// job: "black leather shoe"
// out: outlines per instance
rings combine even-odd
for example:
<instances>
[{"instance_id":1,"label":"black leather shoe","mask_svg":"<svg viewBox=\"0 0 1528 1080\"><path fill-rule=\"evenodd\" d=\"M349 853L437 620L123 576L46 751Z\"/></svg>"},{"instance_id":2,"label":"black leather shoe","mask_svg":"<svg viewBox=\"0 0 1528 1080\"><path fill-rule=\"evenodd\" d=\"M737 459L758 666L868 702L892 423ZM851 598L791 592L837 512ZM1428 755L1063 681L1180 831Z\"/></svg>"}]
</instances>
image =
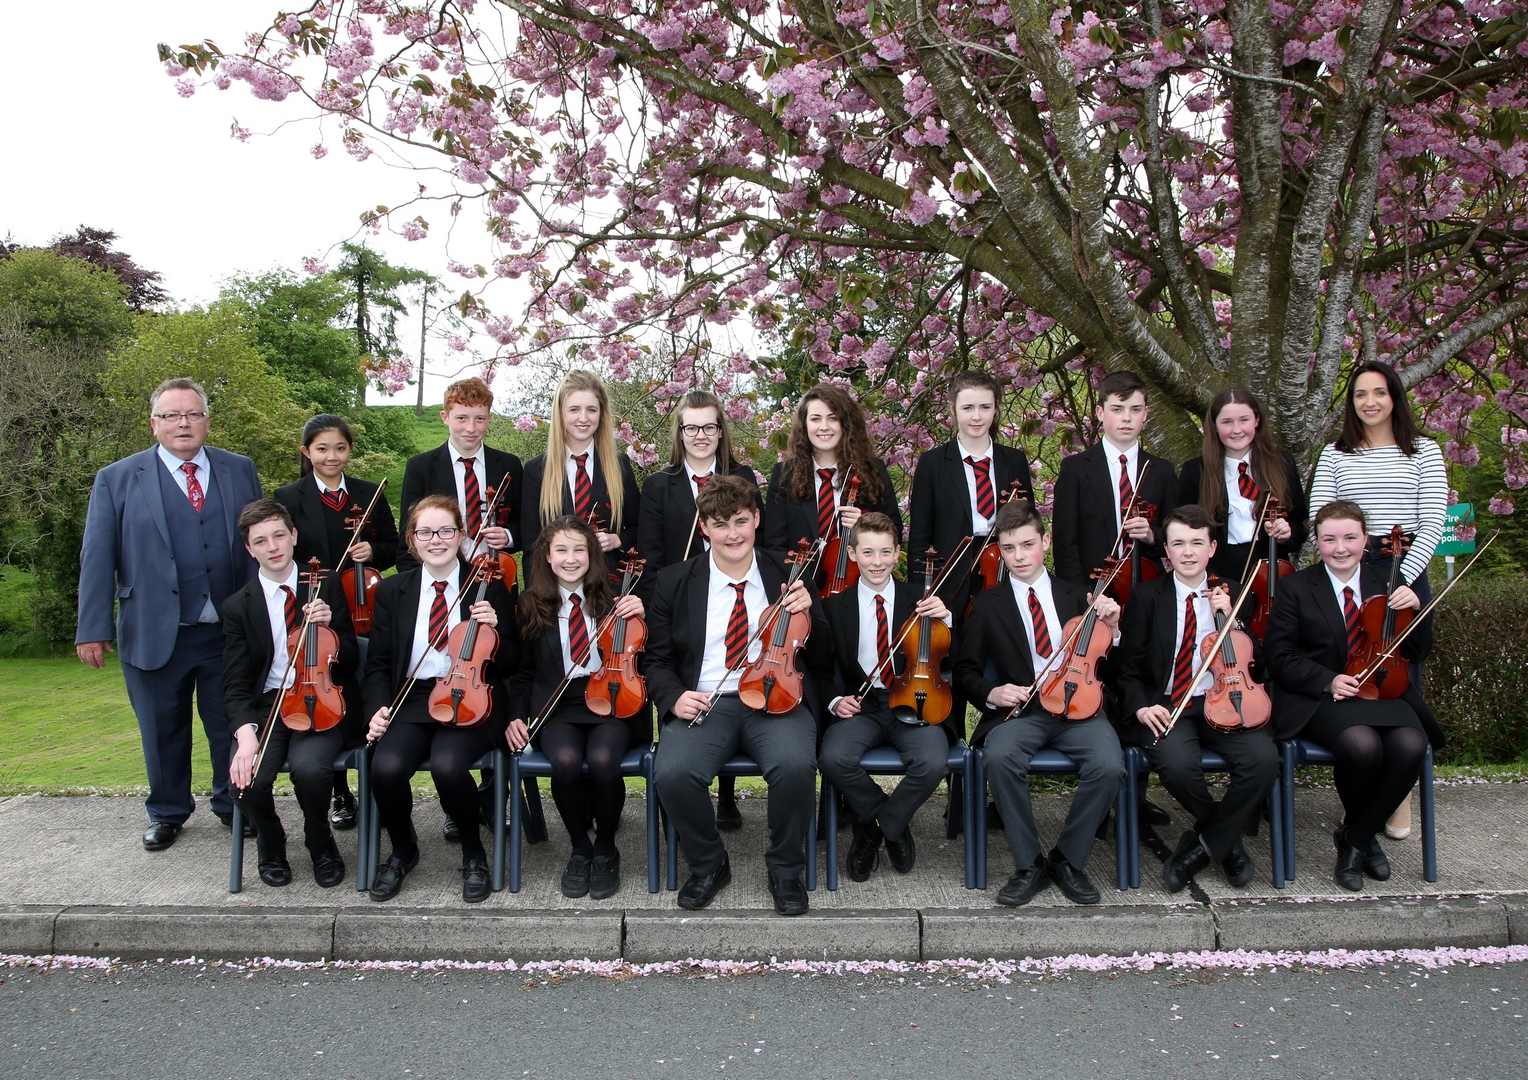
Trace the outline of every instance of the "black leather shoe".
<instances>
[{"instance_id":1,"label":"black leather shoe","mask_svg":"<svg viewBox=\"0 0 1528 1080\"><path fill-rule=\"evenodd\" d=\"M345 877L345 865L332 839L327 851L312 858L315 882L322 888L332 888L342 883Z\"/></svg>"},{"instance_id":2,"label":"black leather shoe","mask_svg":"<svg viewBox=\"0 0 1528 1080\"><path fill-rule=\"evenodd\" d=\"M896 840L886 839L885 845L891 867L899 874L908 874L912 869L916 860L916 848L910 826L904 829L902 837Z\"/></svg>"},{"instance_id":3,"label":"black leather shoe","mask_svg":"<svg viewBox=\"0 0 1528 1080\"><path fill-rule=\"evenodd\" d=\"M142 837L142 842L145 850L152 851L167 849L173 844L182 828L180 824L153 821Z\"/></svg>"},{"instance_id":4,"label":"black leather shoe","mask_svg":"<svg viewBox=\"0 0 1528 1080\"><path fill-rule=\"evenodd\" d=\"M863 825L856 824L853 833L853 841L846 860L846 870L851 879L857 882L867 881L878 864L882 837L878 829L872 830Z\"/></svg>"},{"instance_id":5,"label":"black leather shoe","mask_svg":"<svg viewBox=\"0 0 1528 1080\"><path fill-rule=\"evenodd\" d=\"M1358 892L1363 888L1362 864L1366 853L1348 842L1345 827L1334 831L1333 837L1337 855L1334 879L1338 885L1349 891Z\"/></svg>"},{"instance_id":6,"label":"black leather shoe","mask_svg":"<svg viewBox=\"0 0 1528 1080\"><path fill-rule=\"evenodd\" d=\"M726 855L720 867L712 873L703 875L693 871L679 892L677 902L680 907L689 910L700 910L707 906L714 898L717 893L731 881L730 860Z\"/></svg>"},{"instance_id":7,"label":"black leather shoe","mask_svg":"<svg viewBox=\"0 0 1528 1080\"><path fill-rule=\"evenodd\" d=\"M1163 826L1171 824L1172 819L1170 814L1143 797L1139 800L1139 819L1141 823L1156 826Z\"/></svg>"},{"instance_id":8,"label":"black leather shoe","mask_svg":"<svg viewBox=\"0 0 1528 1080\"><path fill-rule=\"evenodd\" d=\"M258 871L261 881L268 886L279 887L288 885L292 880L292 874L289 862L284 858L273 858L259 861Z\"/></svg>"},{"instance_id":9,"label":"black leather shoe","mask_svg":"<svg viewBox=\"0 0 1528 1080\"><path fill-rule=\"evenodd\" d=\"M1176 893L1182 891L1194 876L1210 865L1211 857L1199 840L1197 834L1188 833L1180 843L1176 852L1163 864L1163 883L1169 893Z\"/></svg>"},{"instance_id":10,"label":"black leather shoe","mask_svg":"<svg viewBox=\"0 0 1528 1080\"><path fill-rule=\"evenodd\" d=\"M248 816L244 816L242 823L242 834L246 839L255 838L257 834L256 828ZM215 816L219 819L225 828L232 829L233 814L216 814Z\"/></svg>"},{"instance_id":11,"label":"black leather shoe","mask_svg":"<svg viewBox=\"0 0 1528 1080\"><path fill-rule=\"evenodd\" d=\"M1377 881L1387 881L1391 875L1391 867L1387 857L1376 837L1370 844L1363 857L1363 874Z\"/></svg>"},{"instance_id":12,"label":"black leather shoe","mask_svg":"<svg viewBox=\"0 0 1528 1080\"><path fill-rule=\"evenodd\" d=\"M330 820L332 827L338 830L345 831L355 828L357 823L357 805L355 797L352 793L346 791L341 793L337 793L333 796Z\"/></svg>"},{"instance_id":13,"label":"black leather shoe","mask_svg":"<svg viewBox=\"0 0 1528 1080\"><path fill-rule=\"evenodd\" d=\"M620 859L619 852L608 855L594 855L589 878L589 894L592 899L599 900L607 899L620 890Z\"/></svg>"},{"instance_id":14,"label":"black leather shoe","mask_svg":"<svg viewBox=\"0 0 1528 1080\"><path fill-rule=\"evenodd\" d=\"M1239 888L1244 887L1252 881L1256 874L1256 866L1245 850L1243 843L1238 840L1222 863L1229 884Z\"/></svg>"},{"instance_id":15,"label":"black leather shoe","mask_svg":"<svg viewBox=\"0 0 1528 1080\"><path fill-rule=\"evenodd\" d=\"M575 852L571 854L561 880L561 892L566 898L577 899L587 895L590 889L592 860L590 856Z\"/></svg>"},{"instance_id":16,"label":"black leather shoe","mask_svg":"<svg viewBox=\"0 0 1528 1080\"><path fill-rule=\"evenodd\" d=\"M444 817L443 832L443 837L447 843L460 843L460 830L457 824L449 814Z\"/></svg>"},{"instance_id":17,"label":"black leather shoe","mask_svg":"<svg viewBox=\"0 0 1528 1080\"><path fill-rule=\"evenodd\" d=\"M484 859L472 858L466 860L460 871L464 874L463 899L466 903L480 903L492 893L488 865Z\"/></svg>"},{"instance_id":18,"label":"black leather shoe","mask_svg":"<svg viewBox=\"0 0 1528 1080\"><path fill-rule=\"evenodd\" d=\"M780 914L786 916L802 915L808 911L808 897L807 892L799 877L783 878L769 875L769 886L775 909Z\"/></svg>"},{"instance_id":19,"label":"black leather shoe","mask_svg":"<svg viewBox=\"0 0 1528 1080\"><path fill-rule=\"evenodd\" d=\"M734 794L724 793L719 796L717 808L717 829L727 831L735 831L741 828L742 820L739 806Z\"/></svg>"},{"instance_id":20,"label":"black leather shoe","mask_svg":"<svg viewBox=\"0 0 1528 1080\"><path fill-rule=\"evenodd\" d=\"M1065 895L1075 903L1085 905L1094 905L1100 902L1101 896L1098 890L1091 882L1083 871L1073 867L1059 852L1053 850L1048 862L1048 872Z\"/></svg>"},{"instance_id":21,"label":"black leather shoe","mask_svg":"<svg viewBox=\"0 0 1528 1080\"><path fill-rule=\"evenodd\" d=\"M375 880L368 892L372 901L384 902L396 896L407 873L417 866L419 856L417 848L411 858L407 862L395 854L391 854L377 873Z\"/></svg>"},{"instance_id":22,"label":"black leather shoe","mask_svg":"<svg viewBox=\"0 0 1528 1080\"><path fill-rule=\"evenodd\" d=\"M1049 885L1051 879L1047 872L1046 864L1042 861L1032 866L1017 872L1013 875L998 894L997 903L1004 906L1016 907L1024 905Z\"/></svg>"}]
</instances>

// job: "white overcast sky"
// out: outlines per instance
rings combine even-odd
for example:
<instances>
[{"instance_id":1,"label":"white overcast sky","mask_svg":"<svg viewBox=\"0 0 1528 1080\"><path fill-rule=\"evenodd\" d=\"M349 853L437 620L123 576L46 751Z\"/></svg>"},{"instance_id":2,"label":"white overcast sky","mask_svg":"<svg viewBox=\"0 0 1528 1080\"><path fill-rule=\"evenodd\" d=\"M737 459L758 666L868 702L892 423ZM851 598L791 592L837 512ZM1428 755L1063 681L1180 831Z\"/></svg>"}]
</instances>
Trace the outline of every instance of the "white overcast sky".
<instances>
[{"instance_id":1,"label":"white overcast sky","mask_svg":"<svg viewBox=\"0 0 1528 1080\"><path fill-rule=\"evenodd\" d=\"M109 0L76 0L57 7L41 4L6 4L5 107L0 114L0 234L38 246L83 224L118 232L118 246L143 267L162 272L166 289L180 306L214 300L223 277L281 266L297 269L304 255L322 256L356 233L361 209L403 201L418 179L377 159L358 164L335 146L322 162L309 155L319 130L296 98L280 104L255 100L239 83L226 93L205 85L190 99L181 99L155 56L156 42L176 45L211 38L227 52L237 49L245 33L267 26L281 6L280 0ZM368 240L391 260L434 272L455 289L462 282L444 274L444 247L434 238L412 244L386 232ZM468 358L432 343L425 400L438 402L444 383ZM229 137L234 118L257 134L245 144ZM417 359L418 323L402 334L408 354ZM453 248L453 253L471 263L482 255ZM400 398L412 402L412 386Z\"/></svg>"}]
</instances>

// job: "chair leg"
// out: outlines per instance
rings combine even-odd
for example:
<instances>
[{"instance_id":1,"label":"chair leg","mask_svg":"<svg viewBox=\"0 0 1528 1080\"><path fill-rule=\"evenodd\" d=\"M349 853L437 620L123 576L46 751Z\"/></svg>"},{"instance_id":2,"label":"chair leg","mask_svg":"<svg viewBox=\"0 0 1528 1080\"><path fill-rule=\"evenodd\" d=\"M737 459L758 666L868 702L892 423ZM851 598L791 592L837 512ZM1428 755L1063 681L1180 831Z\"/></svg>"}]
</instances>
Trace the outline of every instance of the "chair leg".
<instances>
[{"instance_id":1,"label":"chair leg","mask_svg":"<svg viewBox=\"0 0 1528 1080\"><path fill-rule=\"evenodd\" d=\"M660 870L659 810L654 781L654 754L650 748L643 756L642 771L646 786L645 793L648 887L649 894L659 893L661 887Z\"/></svg>"},{"instance_id":2,"label":"chair leg","mask_svg":"<svg viewBox=\"0 0 1528 1080\"><path fill-rule=\"evenodd\" d=\"M972 781L972 756L969 750L963 757L961 767L961 804L965 885L969 891L977 888L977 866L975 817L973 799L974 785ZM954 810L953 801L954 791L952 786L950 813Z\"/></svg>"},{"instance_id":3,"label":"chair leg","mask_svg":"<svg viewBox=\"0 0 1528 1080\"><path fill-rule=\"evenodd\" d=\"M964 820L958 820L953 812L956 804L963 804L963 777L954 771L948 775L949 797L948 811L946 817L946 840L953 840L959 835L965 824Z\"/></svg>"},{"instance_id":4,"label":"chair leg","mask_svg":"<svg viewBox=\"0 0 1528 1080\"><path fill-rule=\"evenodd\" d=\"M820 805L823 809L823 818L825 825L826 871L826 886L829 891L836 891L839 887L838 875L837 806L837 792L824 777L822 783Z\"/></svg>"},{"instance_id":5,"label":"chair leg","mask_svg":"<svg viewBox=\"0 0 1528 1080\"><path fill-rule=\"evenodd\" d=\"M524 800L520 793L522 785L521 768L521 755L516 753L509 756L506 799L509 803L510 825L507 840L508 888L511 893L519 893L521 886L522 855L522 837L525 827ZM515 798L509 798L509 792L515 792Z\"/></svg>"},{"instance_id":6,"label":"chair leg","mask_svg":"<svg viewBox=\"0 0 1528 1080\"><path fill-rule=\"evenodd\" d=\"M1420 810L1422 837L1424 879L1430 883L1438 881L1435 823L1435 809L1433 785L1433 753L1429 745L1424 757L1420 789Z\"/></svg>"},{"instance_id":7,"label":"chair leg","mask_svg":"<svg viewBox=\"0 0 1528 1080\"><path fill-rule=\"evenodd\" d=\"M1141 793L1142 771L1146 764L1143 753L1136 747L1130 747L1125 751L1127 766L1127 782L1129 787L1127 815L1128 821L1128 835L1127 840L1130 881L1131 888L1141 888L1139 809Z\"/></svg>"},{"instance_id":8,"label":"chair leg","mask_svg":"<svg viewBox=\"0 0 1528 1080\"><path fill-rule=\"evenodd\" d=\"M1127 781L1121 783L1117 792L1114 810L1115 822L1117 891L1125 892L1130 888L1130 867L1128 841L1130 829L1128 819L1130 811L1131 786Z\"/></svg>"},{"instance_id":9,"label":"chair leg","mask_svg":"<svg viewBox=\"0 0 1528 1080\"><path fill-rule=\"evenodd\" d=\"M244 853L243 816L241 804L235 799L232 817L232 830L229 882L229 892L235 894L242 891L242 870Z\"/></svg>"},{"instance_id":10,"label":"chair leg","mask_svg":"<svg viewBox=\"0 0 1528 1080\"><path fill-rule=\"evenodd\" d=\"M818 843L817 838L818 814L818 808L814 802L812 817L807 835L806 856L806 887L808 891L815 891L817 887L818 870L817 865ZM824 794L828 785L824 784Z\"/></svg>"},{"instance_id":11,"label":"chair leg","mask_svg":"<svg viewBox=\"0 0 1528 1080\"><path fill-rule=\"evenodd\" d=\"M1295 770L1299 746L1292 740L1286 740L1282 747L1282 771L1284 830L1284 875L1286 883L1296 880L1296 845L1294 804L1295 794Z\"/></svg>"},{"instance_id":12,"label":"chair leg","mask_svg":"<svg viewBox=\"0 0 1528 1080\"><path fill-rule=\"evenodd\" d=\"M984 765L984 749L976 749L972 755L972 777L970 798L974 811L973 836L976 887L984 891L988 885L987 862L988 856L987 805L987 788Z\"/></svg>"},{"instance_id":13,"label":"chair leg","mask_svg":"<svg viewBox=\"0 0 1528 1080\"><path fill-rule=\"evenodd\" d=\"M521 785L526 803L526 825L525 838L529 843L538 844L547 841L548 835L538 781L535 777L524 777Z\"/></svg>"},{"instance_id":14,"label":"chair leg","mask_svg":"<svg viewBox=\"0 0 1528 1080\"><path fill-rule=\"evenodd\" d=\"M505 884L507 833L505 820L508 800L507 755L503 749L495 749L493 758L494 764L494 810L493 865L491 873L491 889L496 892L503 891Z\"/></svg>"},{"instance_id":15,"label":"chair leg","mask_svg":"<svg viewBox=\"0 0 1528 1080\"><path fill-rule=\"evenodd\" d=\"M1270 791L1269 797L1270 819L1270 844L1272 868L1272 884L1275 889L1281 890L1285 887L1284 874L1283 807L1283 795L1280 783L1276 782Z\"/></svg>"},{"instance_id":16,"label":"chair leg","mask_svg":"<svg viewBox=\"0 0 1528 1080\"><path fill-rule=\"evenodd\" d=\"M662 816L665 833L665 867L666 887L668 891L676 891L678 887L678 843L676 826L671 816L664 810Z\"/></svg>"}]
</instances>

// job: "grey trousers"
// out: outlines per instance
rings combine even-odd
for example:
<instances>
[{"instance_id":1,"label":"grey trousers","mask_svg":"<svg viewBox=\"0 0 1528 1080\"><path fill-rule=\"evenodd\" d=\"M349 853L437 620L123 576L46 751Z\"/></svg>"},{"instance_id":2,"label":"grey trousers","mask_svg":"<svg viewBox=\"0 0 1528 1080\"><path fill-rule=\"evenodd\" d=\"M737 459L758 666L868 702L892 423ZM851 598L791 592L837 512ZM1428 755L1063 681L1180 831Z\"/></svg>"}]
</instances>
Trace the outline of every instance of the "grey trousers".
<instances>
[{"instance_id":1,"label":"grey trousers","mask_svg":"<svg viewBox=\"0 0 1528 1080\"><path fill-rule=\"evenodd\" d=\"M1080 722L1070 722L1037 709L1002 723L984 738L984 769L1019 871L1038 863L1044 853L1035 822L1028 782L1030 760L1043 748L1050 747L1067 755L1080 766L1079 783L1055 847L1073 868L1084 869L1097 829L1113 804L1126 772L1118 736L1105 714Z\"/></svg>"},{"instance_id":2,"label":"grey trousers","mask_svg":"<svg viewBox=\"0 0 1528 1080\"><path fill-rule=\"evenodd\" d=\"M948 771L948 739L939 726L916 726L903 723L882 707L831 723L825 735L817 763L822 774L843 795L861 821L876 820L885 836L893 840L901 838L916 811L936 790ZM860 759L868 749L890 743L899 752L907 771L889 796L860 766Z\"/></svg>"},{"instance_id":3,"label":"grey trousers","mask_svg":"<svg viewBox=\"0 0 1528 1080\"><path fill-rule=\"evenodd\" d=\"M815 806L816 723L804 705L785 715L772 715L747 708L735 695L725 695L698 725L672 718L663 725L655 762L655 785L663 807L675 824L681 848L692 872L704 875L717 871L726 855L708 790L722 765L741 750L759 764L769 789L767 818L770 838L764 859L771 876L794 879L805 869L805 845Z\"/></svg>"}]
</instances>

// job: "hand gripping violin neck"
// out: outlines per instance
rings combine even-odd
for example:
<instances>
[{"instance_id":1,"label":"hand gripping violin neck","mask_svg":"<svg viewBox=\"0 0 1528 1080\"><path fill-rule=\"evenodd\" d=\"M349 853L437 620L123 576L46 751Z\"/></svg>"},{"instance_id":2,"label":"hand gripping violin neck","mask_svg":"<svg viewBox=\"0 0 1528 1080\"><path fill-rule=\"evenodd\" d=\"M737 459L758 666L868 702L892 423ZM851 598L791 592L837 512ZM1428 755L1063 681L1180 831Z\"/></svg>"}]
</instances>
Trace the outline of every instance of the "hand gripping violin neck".
<instances>
[{"instance_id":1,"label":"hand gripping violin neck","mask_svg":"<svg viewBox=\"0 0 1528 1080\"><path fill-rule=\"evenodd\" d=\"M792 565L792 571L779 599L769 606L760 617L760 631L754 637L763 637L764 647L757 659L743 668L738 688L739 699L749 708L777 715L790 713L802 703L804 679L795 665L796 653L805 645L811 630L810 611L786 612L783 603L791 588L811 563L813 554L804 539L786 561Z\"/></svg>"},{"instance_id":2,"label":"hand gripping violin neck","mask_svg":"<svg viewBox=\"0 0 1528 1080\"><path fill-rule=\"evenodd\" d=\"M613 610L598 629L597 639L601 662L601 669L589 677L585 692L586 707L597 715L623 719L634 716L647 702L645 679L639 672L637 662L645 647L647 628L644 620L636 617L616 617ZM618 599L630 595L646 565L633 547L620 565L621 583Z\"/></svg>"},{"instance_id":3,"label":"hand gripping violin neck","mask_svg":"<svg viewBox=\"0 0 1528 1080\"><path fill-rule=\"evenodd\" d=\"M1235 626L1236 613L1255 585L1248 581L1234 604L1230 616L1215 612L1217 634L1201 643L1201 656L1208 665L1214 679L1203 704L1206 723L1221 731L1255 730L1266 725L1271 718L1271 701L1265 687L1251 677L1249 667L1253 658L1252 637ZM1228 586L1213 575L1209 577L1210 588L1229 592Z\"/></svg>"},{"instance_id":4,"label":"hand gripping violin neck","mask_svg":"<svg viewBox=\"0 0 1528 1080\"><path fill-rule=\"evenodd\" d=\"M448 727L472 727L481 724L491 714L493 697L490 683L486 675L486 667L496 654L501 637L493 627L480 623L474 616L458 624L448 635L446 650L452 661L447 674L437 679L428 699L428 711L432 718ZM496 560L478 566L473 573L478 583L474 603L484 600L490 583L501 578L501 564Z\"/></svg>"},{"instance_id":5,"label":"hand gripping violin neck","mask_svg":"<svg viewBox=\"0 0 1528 1080\"><path fill-rule=\"evenodd\" d=\"M362 637L369 634L374 611L374 591L381 579L381 573L365 563L352 559L353 565L350 572L344 574L341 581L355 634ZM350 504L350 515L344 519L344 525L352 531L346 551L338 567L343 568L344 560L361 540L363 529L367 534L367 542L375 542L377 529L369 520L386 484L386 476L380 482L368 506L363 509L357 504Z\"/></svg>"},{"instance_id":6,"label":"hand gripping violin neck","mask_svg":"<svg viewBox=\"0 0 1528 1080\"><path fill-rule=\"evenodd\" d=\"M849 559L849 544L848 537L851 529L843 524L840 516L836 534L826 544L821 559L821 566L817 575L819 594L823 599L846 590L857 583L860 575L857 563ZM847 482L845 497L840 507L857 505L861 484L861 477L852 471Z\"/></svg>"},{"instance_id":7,"label":"hand gripping violin neck","mask_svg":"<svg viewBox=\"0 0 1528 1080\"><path fill-rule=\"evenodd\" d=\"M903 670L893 679L887 701L893 716L905 723L918 726L941 723L948 719L954 705L948 660L951 643L951 629L942 621L927 615L913 615L901 635L901 652L904 659ZM928 547L924 564L925 598L931 595L940 583L936 577L936 549Z\"/></svg>"},{"instance_id":8,"label":"hand gripping violin neck","mask_svg":"<svg viewBox=\"0 0 1528 1080\"><path fill-rule=\"evenodd\" d=\"M345 706L342 692L332 679L332 667L338 661L339 638L333 629L315 623L309 615L301 627L289 635L287 645L289 656L295 660L293 683L283 693L281 701L281 718L288 728L299 731L326 731L338 725L343 719ZM318 557L309 560L309 570L301 576L308 587L308 604L316 598L319 584L326 575L320 569Z\"/></svg>"}]
</instances>

